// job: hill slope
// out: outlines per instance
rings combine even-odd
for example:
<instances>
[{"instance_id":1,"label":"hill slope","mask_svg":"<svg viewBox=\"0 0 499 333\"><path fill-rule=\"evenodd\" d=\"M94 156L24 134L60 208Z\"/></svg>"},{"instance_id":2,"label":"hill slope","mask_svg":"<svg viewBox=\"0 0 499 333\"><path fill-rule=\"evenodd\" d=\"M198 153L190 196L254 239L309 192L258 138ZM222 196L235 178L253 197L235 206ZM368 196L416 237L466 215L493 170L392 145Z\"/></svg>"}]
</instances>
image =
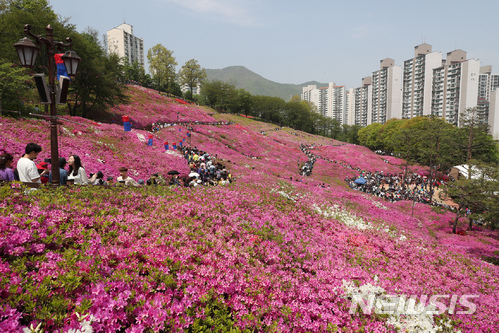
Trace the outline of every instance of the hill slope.
<instances>
[{"instance_id":1,"label":"hill slope","mask_svg":"<svg viewBox=\"0 0 499 333\"><path fill-rule=\"evenodd\" d=\"M17 331L40 324L46 332L67 331L90 326L96 331L217 331L237 330L285 332L364 331L393 332L397 329L409 331L497 332L499 305L496 295L499 284L499 268L482 260L485 256L498 258L499 234L478 228L464 236L449 234L453 213L406 201L390 202L348 188L343 178L360 174L361 170L398 172L400 160L390 162L364 148L232 115L220 114L208 109L181 105L150 90L130 86L131 105L114 107L115 116L129 115L135 123L134 130L125 133L119 124L96 124L86 119L72 118L61 127L60 144L61 155L78 154L88 172L104 171L105 175L118 175L117 168L125 164L136 179L176 168L183 176L190 171L185 160L177 151L165 151L164 142L178 142L185 136L186 126L169 126L151 134L144 130L153 121L174 122L178 116L190 120L214 120L235 121L232 125L193 125L191 145L208 152L228 169L237 180L228 186L187 188L155 186L139 188L103 188L92 186L40 190L30 193L0 185L0 238L1 272L0 331ZM37 159L49 157L48 123L43 120L19 120L1 117L0 146L19 159L27 140L38 142L44 149ZM404 313L362 314L354 300L367 304L369 297L395 295ZM401 300L412 295L426 307L424 296L449 295L439 299L446 308L439 314L424 312L411 314ZM298 167L308 159L300 148L300 143L316 145L310 150L329 159L317 159L311 177L298 176ZM153 134L154 144L149 146L141 139ZM455 311L447 311L451 298L456 300ZM456 312L469 310L475 304L476 308L472 315Z\"/></svg>"},{"instance_id":2,"label":"hill slope","mask_svg":"<svg viewBox=\"0 0 499 333\"><path fill-rule=\"evenodd\" d=\"M218 80L235 84L237 89L244 89L254 95L262 95L266 96L279 97L288 102L293 95L300 95L302 92L302 87L306 86L310 84L315 84L319 86L324 86L320 83L315 81L308 82L301 84L285 84L279 83L266 79L242 66L232 66L221 69L206 69L207 77L208 80Z\"/></svg>"}]
</instances>

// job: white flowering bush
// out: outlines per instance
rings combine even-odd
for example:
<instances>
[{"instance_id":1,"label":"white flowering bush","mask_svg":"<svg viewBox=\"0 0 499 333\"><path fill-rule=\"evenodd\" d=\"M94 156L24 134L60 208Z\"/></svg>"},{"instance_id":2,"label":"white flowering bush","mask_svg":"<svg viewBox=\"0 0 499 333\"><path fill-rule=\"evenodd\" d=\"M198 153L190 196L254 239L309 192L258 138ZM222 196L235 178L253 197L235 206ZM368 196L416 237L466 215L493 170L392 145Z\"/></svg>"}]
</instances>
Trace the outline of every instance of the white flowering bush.
<instances>
[{"instance_id":1,"label":"white flowering bush","mask_svg":"<svg viewBox=\"0 0 499 333\"><path fill-rule=\"evenodd\" d=\"M354 227L360 230L372 229L374 227L370 223L364 220L353 213L347 210L342 210L339 205L335 205L328 207L321 207L317 205L314 205L314 210L321 215L325 217L331 217L341 222L350 227Z\"/></svg>"}]
</instances>

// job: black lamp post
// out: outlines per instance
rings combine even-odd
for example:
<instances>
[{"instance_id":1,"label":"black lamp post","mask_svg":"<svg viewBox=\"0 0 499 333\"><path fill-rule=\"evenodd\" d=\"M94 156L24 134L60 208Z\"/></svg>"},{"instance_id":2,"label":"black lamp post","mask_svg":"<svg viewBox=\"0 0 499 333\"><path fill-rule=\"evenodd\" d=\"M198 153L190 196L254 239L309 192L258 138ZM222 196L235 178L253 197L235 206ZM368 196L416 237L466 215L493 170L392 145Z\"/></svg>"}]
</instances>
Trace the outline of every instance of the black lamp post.
<instances>
[{"instance_id":1,"label":"black lamp post","mask_svg":"<svg viewBox=\"0 0 499 333\"><path fill-rule=\"evenodd\" d=\"M66 38L66 44L54 41L53 34L53 29L50 24L46 28L46 37L38 36L32 33L30 24L26 24L24 27L25 34L35 39L37 44L45 44L48 58L48 67L50 99L51 135L51 161L52 181L51 185L54 187L59 186L60 181L58 145L56 98L55 79L55 69L56 69L54 56L56 46L60 52L62 48L67 48L72 46L72 41L70 37ZM16 48L22 67L33 68L39 49L29 38L25 37L12 46ZM68 74L72 78L77 74L78 65L81 60L74 51L67 51L62 57Z\"/></svg>"}]
</instances>

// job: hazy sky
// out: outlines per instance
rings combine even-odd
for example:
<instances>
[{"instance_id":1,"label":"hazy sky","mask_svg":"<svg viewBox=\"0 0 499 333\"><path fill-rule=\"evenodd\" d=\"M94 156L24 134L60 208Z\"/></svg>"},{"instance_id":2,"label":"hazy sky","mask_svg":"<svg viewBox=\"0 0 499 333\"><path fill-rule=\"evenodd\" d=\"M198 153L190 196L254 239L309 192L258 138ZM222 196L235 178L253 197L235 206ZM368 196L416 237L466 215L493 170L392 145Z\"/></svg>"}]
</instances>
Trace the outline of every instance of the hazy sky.
<instances>
[{"instance_id":1,"label":"hazy sky","mask_svg":"<svg viewBox=\"0 0 499 333\"><path fill-rule=\"evenodd\" d=\"M440 0L421 0L417 1L395 0L366 0L348 1L326 0L305 1L288 0L125 0L49 0L54 11L77 26L77 31L83 31L88 27L98 30L100 36L124 22L133 26L134 35L144 39L145 53L156 44L161 44L174 52L179 68L189 59L196 59L203 68L220 69L228 66L241 65L272 81L299 84L309 81L332 82L352 88L360 86L362 78L379 69L380 60L389 57L394 59L396 65L403 65L403 61L414 57L414 46L425 42L432 45L434 50L445 54L458 48L467 52L469 58L479 59L482 65L493 65L493 73L499 73L499 0L454 1Z\"/></svg>"}]
</instances>

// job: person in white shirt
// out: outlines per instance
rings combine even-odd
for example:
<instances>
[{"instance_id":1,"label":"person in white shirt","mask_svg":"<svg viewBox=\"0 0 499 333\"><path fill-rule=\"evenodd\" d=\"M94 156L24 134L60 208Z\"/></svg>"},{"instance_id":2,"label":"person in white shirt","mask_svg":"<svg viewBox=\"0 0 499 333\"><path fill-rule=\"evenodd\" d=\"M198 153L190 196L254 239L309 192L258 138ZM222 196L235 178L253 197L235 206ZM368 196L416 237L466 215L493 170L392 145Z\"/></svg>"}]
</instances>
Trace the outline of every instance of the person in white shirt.
<instances>
[{"instance_id":1,"label":"person in white shirt","mask_svg":"<svg viewBox=\"0 0 499 333\"><path fill-rule=\"evenodd\" d=\"M33 143L29 143L25 148L25 153L22 158L18 161L17 165L17 169L19 176L20 181L28 183L41 183L40 177L44 174L48 174L50 170L45 170L40 174L37 169L36 165L33 161L38 155L42 149L38 144Z\"/></svg>"},{"instance_id":2,"label":"person in white shirt","mask_svg":"<svg viewBox=\"0 0 499 333\"><path fill-rule=\"evenodd\" d=\"M69 181L73 180L75 185L87 185L89 182L86 172L81 163L81 161L78 155L71 155L68 159L68 163L69 167L67 180Z\"/></svg>"},{"instance_id":3,"label":"person in white shirt","mask_svg":"<svg viewBox=\"0 0 499 333\"><path fill-rule=\"evenodd\" d=\"M121 176L117 177L118 185L121 184L128 186L130 185L135 186L140 186L134 179L128 176L128 169L125 167L120 167L119 169L120 175Z\"/></svg>"}]
</instances>

